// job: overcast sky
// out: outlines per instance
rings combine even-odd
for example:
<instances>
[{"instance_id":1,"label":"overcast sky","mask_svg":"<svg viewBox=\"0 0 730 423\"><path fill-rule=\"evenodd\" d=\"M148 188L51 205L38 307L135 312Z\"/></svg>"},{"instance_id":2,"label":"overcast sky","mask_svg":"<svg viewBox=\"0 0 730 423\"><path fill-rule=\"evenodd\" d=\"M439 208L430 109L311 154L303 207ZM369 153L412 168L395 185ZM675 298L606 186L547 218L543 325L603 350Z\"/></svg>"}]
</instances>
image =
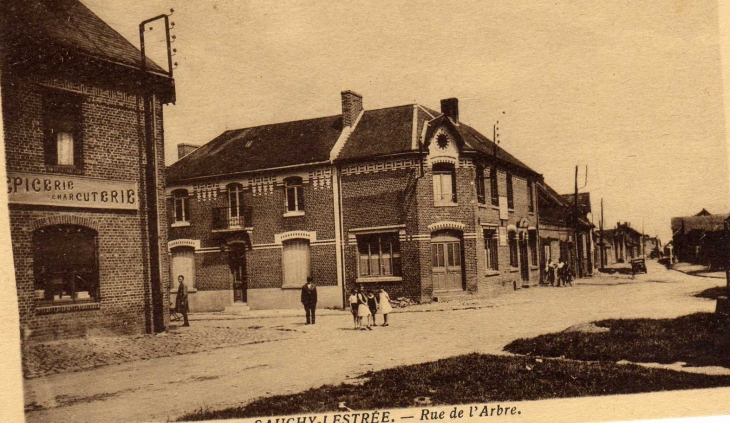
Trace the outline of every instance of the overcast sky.
<instances>
[{"instance_id":1,"label":"overcast sky","mask_svg":"<svg viewBox=\"0 0 730 423\"><path fill-rule=\"evenodd\" d=\"M502 146L546 177L546 182L562 193L573 192L574 166L588 167L588 184L580 192L591 192L596 226L600 217L600 199L604 197L607 228L619 221L630 221L635 228L669 241L671 216L694 214L704 207L716 214L728 211L728 169L717 4L713 1L595 2L436 2L396 1L334 2L185 1L81 0L110 25L138 45L138 22L174 8L176 62L177 104L164 109L168 165L175 161L177 143L203 144L227 129L337 114L341 112L340 91L350 89L363 94L365 107L371 109L417 102L438 110L440 98L458 97L461 119L491 137L493 121L500 119Z\"/></svg>"}]
</instances>

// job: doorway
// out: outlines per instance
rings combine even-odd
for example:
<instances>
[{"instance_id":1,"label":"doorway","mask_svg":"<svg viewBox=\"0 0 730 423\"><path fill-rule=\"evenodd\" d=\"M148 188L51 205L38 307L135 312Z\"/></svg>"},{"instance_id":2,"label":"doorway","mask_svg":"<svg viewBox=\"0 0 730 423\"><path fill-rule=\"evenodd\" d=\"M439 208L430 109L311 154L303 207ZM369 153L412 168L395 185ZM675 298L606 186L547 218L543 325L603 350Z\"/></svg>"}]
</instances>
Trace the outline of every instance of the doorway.
<instances>
[{"instance_id":1,"label":"doorway","mask_svg":"<svg viewBox=\"0 0 730 423\"><path fill-rule=\"evenodd\" d=\"M432 272L433 288L434 292L457 291L464 291L462 264L462 243L459 234L452 231L437 232L432 237Z\"/></svg>"},{"instance_id":2,"label":"doorway","mask_svg":"<svg viewBox=\"0 0 730 423\"><path fill-rule=\"evenodd\" d=\"M245 248L244 244L232 244L230 250L230 259L231 271L233 282L233 290L234 302L247 303L248 277L246 270L246 263Z\"/></svg>"},{"instance_id":3,"label":"doorway","mask_svg":"<svg viewBox=\"0 0 730 423\"><path fill-rule=\"evenodd\" d=\"M519 247L519 253L520 269L521 277L523 282L529 282L529 266L528 249L526 236L525 236L524 232L520 234Z\"/></svg>"}]
</instances>

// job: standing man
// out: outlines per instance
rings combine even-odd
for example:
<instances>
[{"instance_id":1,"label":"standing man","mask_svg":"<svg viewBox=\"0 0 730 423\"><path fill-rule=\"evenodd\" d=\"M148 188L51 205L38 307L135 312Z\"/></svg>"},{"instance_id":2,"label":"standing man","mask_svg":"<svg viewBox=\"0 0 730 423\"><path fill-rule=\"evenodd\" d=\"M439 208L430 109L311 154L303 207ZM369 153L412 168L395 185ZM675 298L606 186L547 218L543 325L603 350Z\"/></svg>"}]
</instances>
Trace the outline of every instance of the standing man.
<instances>
[{"instance_id":1,"label":"standing man","mask_svg":"<svg viewBox=\"0 0 730 423\"><path fill-rule=\"evenodd\" d=\"M178 278L179 285L176 298L176 311L183 315L184 322L182 326L190 326L188 320L188 288L185 283L183 275L179 275Z\"/></svg>"},{"instance_id":2,"label":"standing man","mask_svg":"<svg viewBox=\"0 0 730 423\"><path fill-rule=\"evenodd\" d=\"M317 292L316 287L313 282L313 278L311 276L307 278L307 282L302 288L301 301L305 309L306 315L306 324L315 324L315 314L317 299Z\"/></svg>"}]
</instances>

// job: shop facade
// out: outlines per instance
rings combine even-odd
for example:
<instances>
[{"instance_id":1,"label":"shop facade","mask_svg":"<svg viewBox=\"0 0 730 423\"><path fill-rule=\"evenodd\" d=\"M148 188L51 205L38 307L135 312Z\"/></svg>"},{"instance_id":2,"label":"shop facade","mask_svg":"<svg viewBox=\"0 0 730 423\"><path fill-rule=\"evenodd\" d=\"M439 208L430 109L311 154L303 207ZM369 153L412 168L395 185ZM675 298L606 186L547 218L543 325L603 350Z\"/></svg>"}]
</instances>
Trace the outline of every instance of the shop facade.
<instances>
[{"instance_id":1,"label":"shop facade","mask_svg":"<svg viewBox=\"0 0 730 423\"><path fill-rule=\"evenodd\" d=\"M134 58L139 58L139 51L79 2L73 2L51 9L46 5L27 9L23 2L9 2L6 14L26 16L30 29L13 26L2 37L8 47L3 58L1 84L10 224L21 327L26 338L43 339L82 336L94 331L101 333L141 333L164 329L167 322L166 276L160 283L166 286L151 286L151 274L168 266L164 259L157 268L151 268L144 168L144 104L140 86L144 78ZM157 65L150 67L146 80L156 84L153 110L158 167L164 164L162 125L163 105L174 100L174 83ZM104 56L80 40L101 27L115 54ZM158 197L164 197L164 174L160 172L155 182ZM163 226L158 239L165 245L167 236ZM38 28L53 26L57 31L44 32Z\"/></svg>"}]
</instances>

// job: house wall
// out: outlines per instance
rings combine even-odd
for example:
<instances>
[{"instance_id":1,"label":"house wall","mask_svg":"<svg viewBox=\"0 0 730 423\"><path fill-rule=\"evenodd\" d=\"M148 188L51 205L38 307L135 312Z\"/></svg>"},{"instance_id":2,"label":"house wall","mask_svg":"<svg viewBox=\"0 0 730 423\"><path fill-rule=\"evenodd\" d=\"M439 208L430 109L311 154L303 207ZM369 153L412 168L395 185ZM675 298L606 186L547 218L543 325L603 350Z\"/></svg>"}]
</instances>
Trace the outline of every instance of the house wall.
<instances>
[{"instance_id":1,"label":"house wall","mask_svg":"<svg viewBox=\"0 0 730 423\"><path fill-rule=\"evenodd\" d=\"M141 158L144 152L144 133L141 98L131 91L93 80L80 81L68 76L17 75L10 72L3 72L2 92L6 163L7 173L24 172L47 175L54 178L94 178L98 180L132 182L137 187L137 210L88 209L82 206L73 208L48 205L10 204L10 223L21 324L26 338L43 339L83 336L90 331L118 333L141 333L151 330L153 302L162 310L167 310L167 259L163 256L161 261L162 293L153 299L149 282L149 261L147 249L146 220L140 205L145 201L142 190ZM97 230L100 296L99 301L82 301L51 305L39 301L34 290L33 230L54 224L76 224ZM48 89L82 95L83 171L70 174L45 166L42 99ZM155 101L156 137L158 166L164 166L164 146L162 130L162 105ZM157 182L160 214L164 211L164 172L159 171ZM160 245L167 245L167 228L161 227L159 235ZM170 317L165 313L159 317L165 326Z\"/></svg>"},{"instance_id":2,"label":"house wall","mask_svg":"<svg viewBox=\"0 0 730 423\"><path fill-rule=\"evenodd\" d=\"M195 254L195 290L189 294L190 310L194 312L223 310L233 302L233 278L228 257L220 248L234 242L243 242L246 246L245 258L248 281L248 304L252 309L273 308L293 308L299 306L299 289L283 288L282 257L282 245L276 236L297 230L314 234L310 242L310 259L311 273L318 287L320 307L342 306L341 288L337 284L334 206L332 175L330 167L311 167L277 173L248 174L244 176L168 187L168 209L167 218L171 241L184 239L197 242ZM227 186L231 183L242 184L244 207L252 210L250 223L240 230L220 231L213 228L214 209L228 207ZM290 176L302 176L305 202L304 216L286 216L286 191L284 179ZM178 226L174 223L173 190L187 188L189 195L189 226Z\"/></svg>"}]
</instances>

